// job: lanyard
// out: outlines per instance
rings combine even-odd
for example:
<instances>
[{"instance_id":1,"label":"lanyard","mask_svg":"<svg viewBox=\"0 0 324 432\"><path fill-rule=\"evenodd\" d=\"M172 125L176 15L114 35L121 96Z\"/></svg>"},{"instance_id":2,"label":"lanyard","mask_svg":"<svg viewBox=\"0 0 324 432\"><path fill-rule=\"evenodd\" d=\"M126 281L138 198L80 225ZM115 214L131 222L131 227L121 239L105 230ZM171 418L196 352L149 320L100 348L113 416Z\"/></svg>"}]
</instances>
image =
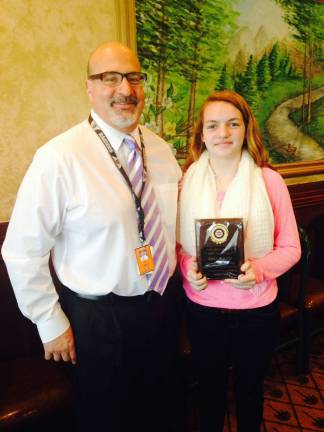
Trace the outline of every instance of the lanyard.
<instances>
[{"instance_id":1,"label":"lanyard","mask_svg":"<svg viewBox=\"0 0 324 432\"><path fill-rule=\"evenodd\" d=\"M147 171L144 154L145 156L144 150L145 150L143 137L140 128L139 129L140 140L141 146L141 153L143 161L143 176L142 187L139 198L134 191L130 180L127 174L121 164L116 153L113 148L111 144L106 136L94 120L90 113L88 120L91 127L101 140L105 146L113 161L116 167L119 171L125 180L130 190L135 203L136 210L138 223L139 238L142 245L145 241L144 226L144 212L141 203L141 198L142 194L145 184L147 176Z\"/></svg>"}]
</instances>

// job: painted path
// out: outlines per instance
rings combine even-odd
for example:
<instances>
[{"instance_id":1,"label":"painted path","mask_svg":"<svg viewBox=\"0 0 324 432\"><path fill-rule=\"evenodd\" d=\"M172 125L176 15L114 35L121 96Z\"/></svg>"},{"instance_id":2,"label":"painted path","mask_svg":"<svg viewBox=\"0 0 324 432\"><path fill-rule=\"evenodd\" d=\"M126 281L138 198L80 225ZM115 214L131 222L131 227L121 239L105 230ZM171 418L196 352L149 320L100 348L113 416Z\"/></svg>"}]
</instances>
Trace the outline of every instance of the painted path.
<instances>
[{"instance_id":1,"label":"painted path","mask_svg":"<svg viewBox=\"0 0 324 432\"><path fill-rule=\"evenodd\" d=\"M281 153L287 155L292 155L295 161L300 161L324 159L324 150L314 139L300 131L293 121L289 117L290 113L301 107L302 103L302 94L300 96L290 99L278 106L266 122L266 129L270 138L270 145ZM310 92L311 93L312 103L324 96L324 86Z\"/></svg>"}]
</instances>

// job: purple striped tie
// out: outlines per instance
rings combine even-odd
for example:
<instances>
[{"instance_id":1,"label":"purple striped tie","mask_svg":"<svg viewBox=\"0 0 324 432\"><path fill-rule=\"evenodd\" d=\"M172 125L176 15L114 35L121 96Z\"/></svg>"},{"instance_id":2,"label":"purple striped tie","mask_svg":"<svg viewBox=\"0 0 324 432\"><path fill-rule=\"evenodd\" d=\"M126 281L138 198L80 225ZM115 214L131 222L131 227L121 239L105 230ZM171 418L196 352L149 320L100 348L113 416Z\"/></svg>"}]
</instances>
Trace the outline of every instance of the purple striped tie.
<instances>
[{"instance_id":1,"label":"purple striped tie","mask_svg":"<svg viewBox=\"0 0 324 432\"><path fill-rule=\"evenodd\" d=\"M154 190L148 177L147 177L141 198L141 202L145 217L144 231L146 242L152 246L155 269L151 274L146 274L150 290L156 291L162 295L168 282L169 274L169 268L167 251L165 239L163 234L163 230L160 212ZM129 151L127 163L128 175L135 193L139 196L142 188L143 176L143 166L141 154L135 139L128 134L123 141L127 146Z\"/></svg>"}]
</instances>

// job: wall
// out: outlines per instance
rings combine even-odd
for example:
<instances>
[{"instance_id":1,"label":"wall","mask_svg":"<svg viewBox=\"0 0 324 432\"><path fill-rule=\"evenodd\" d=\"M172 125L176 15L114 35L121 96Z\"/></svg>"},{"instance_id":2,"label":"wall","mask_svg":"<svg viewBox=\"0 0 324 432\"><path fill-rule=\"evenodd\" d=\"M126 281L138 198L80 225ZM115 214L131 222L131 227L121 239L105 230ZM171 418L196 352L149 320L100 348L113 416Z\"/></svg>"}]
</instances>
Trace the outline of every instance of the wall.
<instances>
[{"instance_id":1,"label":"wall","mask_svg":"<svg viewBox=\"0 0 324 432\"><path fill-rule=\"evenodd\" d=\"M132 22L134 4L133 0L27 0L1 1L0 48L1 52L0 145L0 221L7 221L10 216L18 187L36 149L52 137L85 118L89 110L88 100L85 91L86 65L89 54L99 43L110 40L119 40L133 47L135 38L135 26Z\"/></svg>"}]
</instances>

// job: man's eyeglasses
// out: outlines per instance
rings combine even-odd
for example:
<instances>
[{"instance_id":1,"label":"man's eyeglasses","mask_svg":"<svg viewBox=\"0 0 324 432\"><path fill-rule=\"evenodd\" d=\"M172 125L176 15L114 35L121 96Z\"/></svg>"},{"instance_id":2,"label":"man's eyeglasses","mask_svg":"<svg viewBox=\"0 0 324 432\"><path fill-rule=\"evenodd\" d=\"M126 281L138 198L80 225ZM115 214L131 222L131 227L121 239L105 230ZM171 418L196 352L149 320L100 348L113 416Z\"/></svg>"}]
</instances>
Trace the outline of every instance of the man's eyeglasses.
<instances>
[{"instance_id":1,"label":"man's eyeglasses","mask_svg":"<svg viewBox=\"0 0 324 432\"><path fill-rule=\"evenodd\" d=\"M97 74L93 74L88 77L90 79L100 79L103 84L111 87L115 87L119 86L122 82L123 78L125 77L129 83L129 84L134 85L138 85L142 84L146 81L147 77L146 73L140 72L135 72L123 73L112 71L108 71Z\"/></svg>"}]
</instances>

